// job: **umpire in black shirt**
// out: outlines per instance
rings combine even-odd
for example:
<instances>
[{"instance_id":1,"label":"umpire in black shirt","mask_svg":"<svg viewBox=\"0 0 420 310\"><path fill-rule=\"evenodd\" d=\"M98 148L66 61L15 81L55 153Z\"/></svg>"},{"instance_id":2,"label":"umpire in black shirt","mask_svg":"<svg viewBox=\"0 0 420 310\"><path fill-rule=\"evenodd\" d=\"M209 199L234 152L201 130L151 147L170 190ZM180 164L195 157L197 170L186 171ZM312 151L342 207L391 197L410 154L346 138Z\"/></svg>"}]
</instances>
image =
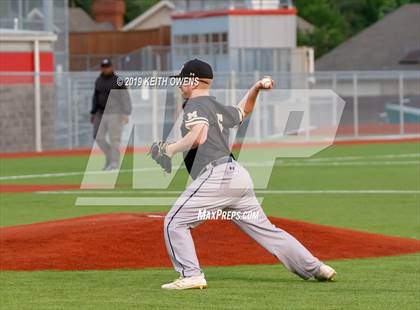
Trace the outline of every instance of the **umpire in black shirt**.
<instances>
[{"instance_id":1,"label":"umpire in black shirt","mask_svg":"<svg viewBox=\"0 0 420 310\"><path fill-rule=\"evenodd\" d=\"M131 104L128 92L125 86L118 82L118 76L114 73L111 61L107 57L101 61L101 75L96 79L91 112L91 122L94 127L94 137L98 145L106 156L106 160L104 170L112 170L119 168L120 154L119 149L122 135L123 125L127 124L131 113Z\"/></svg>"}]
</instances>

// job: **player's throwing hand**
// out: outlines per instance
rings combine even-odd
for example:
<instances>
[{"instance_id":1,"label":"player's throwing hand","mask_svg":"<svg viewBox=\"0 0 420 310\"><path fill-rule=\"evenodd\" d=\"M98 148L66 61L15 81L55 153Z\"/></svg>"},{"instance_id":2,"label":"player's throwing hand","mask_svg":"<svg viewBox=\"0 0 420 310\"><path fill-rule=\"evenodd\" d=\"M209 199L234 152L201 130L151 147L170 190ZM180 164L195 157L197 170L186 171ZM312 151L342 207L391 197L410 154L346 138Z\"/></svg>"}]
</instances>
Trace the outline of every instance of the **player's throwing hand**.
<instances>
[{"instance_id":1,"label":"player's throwing hand","mask_svg":"<svg viewBox=\"0 0 420 310\"><path fill-rule=\"evenodd\" d=\"M260 89L272 89L274 86L274 80L270 77L272 76L264 76L264 78L258 81L257 84L257 88Z\"/></svg>"}]
</instances>

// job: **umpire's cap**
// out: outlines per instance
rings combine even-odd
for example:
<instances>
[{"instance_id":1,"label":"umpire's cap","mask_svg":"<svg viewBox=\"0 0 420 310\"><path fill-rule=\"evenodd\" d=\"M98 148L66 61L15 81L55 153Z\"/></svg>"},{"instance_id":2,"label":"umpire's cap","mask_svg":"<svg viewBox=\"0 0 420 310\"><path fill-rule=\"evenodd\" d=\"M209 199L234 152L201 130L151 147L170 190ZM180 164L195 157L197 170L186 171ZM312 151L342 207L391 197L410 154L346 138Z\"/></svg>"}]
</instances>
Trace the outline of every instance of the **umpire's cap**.
<instances>
[{"instance_id":1,"label":"umpire's cap","mask_svg":"<svg viewBox=\"0 0 420 310\"><path fill-rule=\"evenodd\" d=\"M110 59L109 58L105 58L101 60L101 67L111 67L112 65L112 63Z\"/></svg>"},{"instance_id":2,"label":"umpire's cap","mask_svg":"<svg viewBox=\"0 0 420 310\"><path fill-rule=\"evenodd\" d=\"M213 79L213 71L211 66L207 63L198 59L194 59L187 62L182 66L181 71L179 74L174 76L175 77L182 77L180 78L188 77L192 77L192 78L196 77L198 78Z\"/></svg>"}]
</instances>

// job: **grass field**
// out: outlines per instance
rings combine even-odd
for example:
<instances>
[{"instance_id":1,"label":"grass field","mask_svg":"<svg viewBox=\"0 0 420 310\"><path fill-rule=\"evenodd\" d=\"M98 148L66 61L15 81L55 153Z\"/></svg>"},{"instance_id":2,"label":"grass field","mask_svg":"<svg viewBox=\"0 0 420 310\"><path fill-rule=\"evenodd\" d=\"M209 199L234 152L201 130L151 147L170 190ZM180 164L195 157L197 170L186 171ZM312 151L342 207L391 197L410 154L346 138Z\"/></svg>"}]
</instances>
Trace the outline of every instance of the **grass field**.
<instances>
[{"instance_id":1,"label":"grass field","mask_svg":"<svg viewBox=\"0 0 420 310\"><path fill-rule=\"evenodd\" d=\"M162 292L159 285L178 276L171 269L159 269L63 272L59 271L19 272L1 271L0 305L6 309L160 309L175 308L194 309L203 308L226 309L417 309L420 302L420 254L380 258L332 261L328 262L338 270L337 283L306 282L289 273L280 265L269 265L204 268L210 289L204 291ZM268 189L265 193L263 207L268 215L394 236L420 239L420 143L412 143L401 143L350 145L335 145L309 159L280 158L271 176ZM0 193L0 226L9 226L102 213L167 211L170 206L88 206L78 207L74 205L76 198L87 195L77 190L51 193ZM88 158L84 156L2 158L0 184L80 184ZM131 173L121 173L118 179L118 190L99 193L108 196L141 196L141 191L131 189ZM171 190L180 190L185 182L185 170L181 170L171 185ZM131 156L126 156L123 165L126 169L131 167ZM168 195L163 192L155 195Z\"/></svg>"}]
</instances>

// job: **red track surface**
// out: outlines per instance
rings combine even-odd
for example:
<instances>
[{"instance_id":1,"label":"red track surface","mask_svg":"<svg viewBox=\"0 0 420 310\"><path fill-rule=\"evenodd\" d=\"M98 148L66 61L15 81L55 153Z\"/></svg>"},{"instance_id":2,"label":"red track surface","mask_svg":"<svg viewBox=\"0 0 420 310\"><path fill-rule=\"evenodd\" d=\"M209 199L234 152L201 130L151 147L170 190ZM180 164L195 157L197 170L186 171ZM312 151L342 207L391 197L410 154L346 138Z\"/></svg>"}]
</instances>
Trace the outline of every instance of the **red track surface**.
<instances>
[{"instance_id":1,"label":"red track surface","mask_svg":"<svg viewBox=\"0 0 420 310\"><path fill-rule=\"evenodd\" d=\"M32 158L33 157L50 157L83 156L88 156L92 154L92 150L87 148L81 148L83 149L61 150L54 150L39 152L30 152L8 153L0 153L0 159ZM420 142L420 138L413 137L415 138L404 138L386 139L382 138L374 139L364 139L352 140L334 141L333 145L348 145L371 144L402 143L407 142L418 143ZM272 143L252 144L241 145L242 148L264 148L288 146L300 146L299 144L287 143ZM137 148L128 147L125 153L145 153L149 151L149 147L135 147ZM303 147L317 145L320 143L308 143L306 144L300 144ZM102 155L100 151L95 149L93 152L94 155ZM351 136L353 129L346 129ZM417 130L412 132L418 134L420 130ZM388 134L396 134L398 133L393 131ZM374 130L372 134L378 134ZM392 130L397 127L391 126ZM234 145L235 149L239 145Z\"/></svg>"},{"instance_id":2,"label":"red track surface","mask_svg":"<svg viewBox=\"0 0 420 310\"><path fill-rule=\"evenodd\" d=\"M166 254L163 237L163 217L149 217L144 214L107 214L18 226L0 228L0 270L42 270L47 269L70 270L84 270L155 267L167 267L172 266ZM271 218L272 223L292 234L321 259L361 258L404 254L420 252L420 240L386 236L277 218ZM234 224L224 221L208 221L192 231L200 261L203 266L222 266L246 264L275 264L277 260L238 229Z\"/></svg>"},{"instance_id":3,"label":"red track surface","mask_svg":"<svg viewBox=\"0 0 420 310\"><path fill-rule=\"evenodd\" d=\"M0 184L0 193L21 193L25 192L46 191L65 190L76 189L80 189L80 185L66 185L68 184L62 185L45 185L23 184Z\"/></svg>"}]
</instances>

